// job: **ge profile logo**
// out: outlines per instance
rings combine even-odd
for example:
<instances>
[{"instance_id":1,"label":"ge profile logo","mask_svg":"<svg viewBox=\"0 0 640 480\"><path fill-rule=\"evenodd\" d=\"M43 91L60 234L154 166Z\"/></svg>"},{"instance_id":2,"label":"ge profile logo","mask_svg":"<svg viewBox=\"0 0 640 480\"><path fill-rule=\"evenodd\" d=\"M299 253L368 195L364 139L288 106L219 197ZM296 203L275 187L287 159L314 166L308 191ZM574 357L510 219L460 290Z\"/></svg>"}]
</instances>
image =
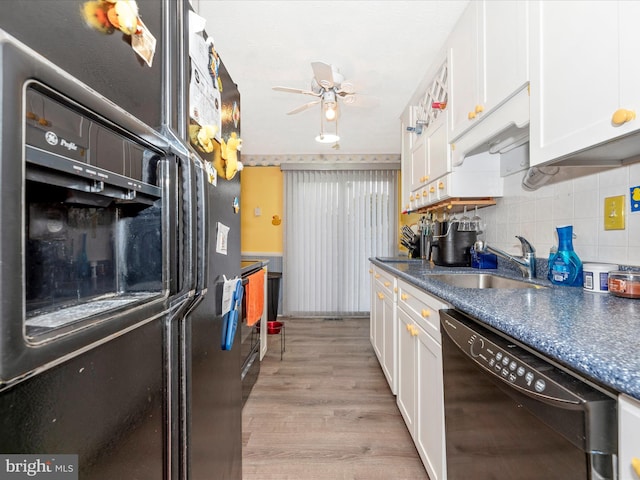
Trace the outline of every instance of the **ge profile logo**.
<instances>
[{"instance_id":1,"label":"ge profile logo","mask_svg":"<svg viewBox=\"0 0 640 480\"><path fill-rule=\"evenodd\" d=\"M51 131L47 131L45 135L45 139L50 145L54 146L58 144L58 136L53 132Z\"/></svg>"}]
</instances>

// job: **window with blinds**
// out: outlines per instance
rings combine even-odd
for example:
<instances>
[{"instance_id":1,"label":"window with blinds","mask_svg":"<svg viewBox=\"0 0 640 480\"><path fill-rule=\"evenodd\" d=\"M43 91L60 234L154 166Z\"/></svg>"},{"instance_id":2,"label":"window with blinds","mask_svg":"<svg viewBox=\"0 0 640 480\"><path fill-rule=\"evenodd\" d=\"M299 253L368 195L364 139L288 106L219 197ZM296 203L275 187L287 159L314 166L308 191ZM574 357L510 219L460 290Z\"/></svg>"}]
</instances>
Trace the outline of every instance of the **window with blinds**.
<instances>
[{"instance_id":1,"label":"window with blinds","mask_svg":"<svg viewBox=\"0 0 640 480\"><path fill-rule=\"evenodd\" d=\"M397 169L380 170L284 170L284 207L283 314L298 316L348 316L368 313L370 308L369 258L373 256L394 256L397 251L396 231L397 219Z\"/></svg>"}]
</instances>

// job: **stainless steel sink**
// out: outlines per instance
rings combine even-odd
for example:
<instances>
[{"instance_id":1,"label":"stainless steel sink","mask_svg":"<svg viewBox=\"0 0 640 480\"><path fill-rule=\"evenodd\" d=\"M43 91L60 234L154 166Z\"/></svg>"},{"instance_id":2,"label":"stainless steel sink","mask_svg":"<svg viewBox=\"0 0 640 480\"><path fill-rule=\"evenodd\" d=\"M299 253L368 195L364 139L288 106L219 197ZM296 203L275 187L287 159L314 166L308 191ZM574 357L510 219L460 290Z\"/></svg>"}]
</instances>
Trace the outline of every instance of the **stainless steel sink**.
<instances>
[{"instance_id":1,"label":"stainless steel sink","mask_svg":"<svg viewBox=\"0 0 640 480\"><path fill-rule=\"evenodd\" d=\"M481 273L473 274L437 274L429 275L429 278L436 280L455 287L483 289L491 288L496 289L539 289L547 287L519 280L507 278L491 274Z\"/></svg>"}]
</instances>

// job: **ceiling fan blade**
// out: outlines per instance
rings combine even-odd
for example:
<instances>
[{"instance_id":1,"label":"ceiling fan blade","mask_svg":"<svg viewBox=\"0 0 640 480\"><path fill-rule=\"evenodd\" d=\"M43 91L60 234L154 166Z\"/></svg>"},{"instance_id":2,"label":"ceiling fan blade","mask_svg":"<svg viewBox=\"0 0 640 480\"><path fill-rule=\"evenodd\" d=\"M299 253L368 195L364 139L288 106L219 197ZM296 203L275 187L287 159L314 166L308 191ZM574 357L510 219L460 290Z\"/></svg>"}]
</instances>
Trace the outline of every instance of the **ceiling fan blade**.
<instances>
[{"instance_id":1,"label":"ceiling fan blade","mask_svg":"<svg viewBox=\"0 0 640 480\"><path fill-rule=\"evenodd\" d=\"M328 89L334 87L334 81L333 70L331 66L322 62L312 62L311 64L314 74L314 76L318 84L324 88Z\"/></svg>"},{"instance_id":2,"label":"ceiling fan blade","mask_svg":"<svg viewBox=\"0 0 640 480\"><path fill-rule=\"evenodd\" d=\"M301 112L310 108L320 103L322 101L320 100L314 100L298 107L286 113L289 115L295 114Z\"/></svg>"},{"instance_id":3,"label":"ceiling fan blade","mask_svg":"<svg viewBox=\"0 0 640 480\"><path fill-rule=\"evenodd\" d=\"M272 87L272 89L276 91L280 91L290 93L294 93L310 95L315 96L320 96L320 94L308 90L304 90L295 88L278 86Z\"/></svg>"},{"instance_id":4,"label":"ceiling fan blade","mask_svg":"<svg viewBox=\"0 0 640 480\"><path fill-rule=\"evenodd\" d=\"M357 91L354 84L350 82L342 82L337 92L340 96L343 96L353 94Z\"/></svg>"},{"instance_id":5,"label":"ceiling fan blade","mask_svg":"<svg viewBox=\"0 0 640 480\"><path fill-rule=\"evenodd\" d=\"M345 105L359 107L375 107L379 105L379 100L377 97L363 94L348 94L341 97L342 101Z\"/></svg>"}]
</instances>

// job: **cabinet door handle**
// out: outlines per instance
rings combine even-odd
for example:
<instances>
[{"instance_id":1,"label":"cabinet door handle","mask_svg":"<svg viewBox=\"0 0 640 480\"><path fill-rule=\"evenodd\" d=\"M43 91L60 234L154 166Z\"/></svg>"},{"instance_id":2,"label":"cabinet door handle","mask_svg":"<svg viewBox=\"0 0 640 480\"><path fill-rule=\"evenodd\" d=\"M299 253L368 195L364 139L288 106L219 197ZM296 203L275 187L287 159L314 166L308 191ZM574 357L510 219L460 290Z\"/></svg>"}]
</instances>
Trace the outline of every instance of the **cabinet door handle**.
<instances>
[{"instance_id":1,"label":"cabinet door handle","mask_svg":"<svg viewBox=\"0 0 640 480\"><path fill-rule=\"evenodd\" d=\"M379 274L375 274L375 278L377 279L380 278L381 275Z\"/></svg>"},{"instance_id":2,"label":"cabinet door handle","mask_svg":"<svg viewBox=\"0 0 640 480\"><path fill-rule=\"evenodd\" d=\"M468 119L471 120L475 119L476 115L476 113L472 111L468 113Z\"/></svg>"},{"instance_id":3,"label":"cabinet door handle","mask_svg":"<svg viewBox=\"0 0 640 480\"><path fill-rule=\"evenodd\" d=\"M636 116L635 111L623 109L620 109L613 113L612 119L612 123L617 126L618 126L635 119Z\"/></svg>"},{"instance_id":4,"label":"cabinet door handle","mask_svg":"<svg viewBox=\"0 0 640 480\"><path fill-rule=\"evenodd\" d=\"M438 188L442 190L443 188L444 190L444 182L439 182L438 187Z\"/></svg>"},{"instance_id":5,"label":"cabinet door handle","mask_svg":"<svg viewBox=\"0 0 640 480\"><path fill-rule=\"evenodd\" d=\"M391 282L387 281L385 281L384 284L384 286L389 287L391 284Z\"/></svg>"},{"instance_id":6,"label":"cabinet door handle","mask_svg":"<svg viewBox=\"0 0 640 480\"><path fill-rule=\"evenodd\" d=\"M428 195L428 193L425 189L422 194L423 197L427 197Z\"/></svg>"},{"instance_id":7,"label":"cabinet door handle","mask_svg":"<svg viewBox=\"0 0 640 480\"><path fill-rule=\"evenodd\" d=\"M481 105L476 105L475 109L475 113L480 113L484 111L484 107Z\"/></svg>"},{"instance_id":8,"label":"cabinet door handle","mask_svg":"<svg viewBox=\"0 0 640 480\"><path fill-rule=\"evenodd\" d=\"M380 300L384 299L384 294L383 294L380 292L377 293L379 299L382 299Z\"/></svg>"},{"instance_id":9,"label":"cabinet door handle","mask_svg":"<svg viewBox=\"0 0 640 480\"><path fill-rule=\"evenodd\" d=\"M431 186L430 188L430 192L433 193L435 192L435 186Z\"/></svg>"},{"instance_id":10,"label":"cabinet door handle","mask_svg":"<svg viewBox=\"0 0 640 480\"><path fill-rule=\"evenodd\" d=\"M430 316L431 314L431 312L427 309L423 309L421 313L423 318L426 318Z\"/></svg>"},{"instance_id":11,"label":"cabinet door handle","mask_svg":"<svg viewBox=\"0 0 640 480\"><path fill-rule=\"evenodd\" d=\"M638 476L640 476L640 459L636 458L638 457L633 457L631 460L631 464L633 469Z\"/></svg>"},{"instance_id":12,"label":"cabinet door handle","mask_svg":"<svg viewBox=\"0 0 640 480\"><path fill-rule=\"evenodd\" d=\"M401 299L405 301L410 297L407 294L403 293L401 295Z\"/></svg>"}]
</instances>

